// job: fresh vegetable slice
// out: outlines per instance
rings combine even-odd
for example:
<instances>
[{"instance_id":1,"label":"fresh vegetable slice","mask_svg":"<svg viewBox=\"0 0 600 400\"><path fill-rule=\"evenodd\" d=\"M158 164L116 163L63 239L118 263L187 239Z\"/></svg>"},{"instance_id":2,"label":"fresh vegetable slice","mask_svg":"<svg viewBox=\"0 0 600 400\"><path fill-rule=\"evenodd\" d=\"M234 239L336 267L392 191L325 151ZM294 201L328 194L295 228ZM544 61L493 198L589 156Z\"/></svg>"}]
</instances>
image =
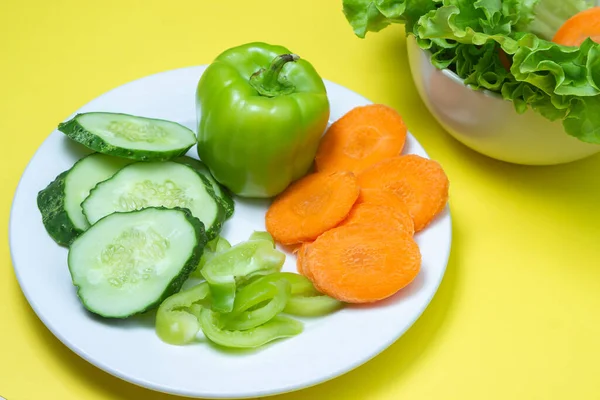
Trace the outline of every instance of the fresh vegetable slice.
<instances>
[{"instance_id":1,"label":"fresh vegetable slice","mask_svg":"<svg viewBox=\"0 0 600 400\"><path fill-rule=\"evenodd\" d=\"M230 248L231 244L224 238L218 235L217 237L209 241L206 246L203 253L199 263L196 269L192 272L191 276L197 278L204 279L204 278L201 272L206 263L212 259L215 255L224 251Z\"/></svg>"},{"instance_id":2,"label":"fresh vegetable slice","mask_svg":"<svg viewBox=\"0 0 600 400\"><path fill-rule=\"evenodd\" d=\"M316 171L350 171L354 173L358 173L370 166L386 158L396 156L401 153L405 143L407 133L407 129L401 117L395 109L382 104L372 104L353 108L330 126L321 140L315 159Z\"/></svg>"},{"instance_id":3,"label":"fresh vegetable slice","mask_svg":"<svg viewBox=\"0 0 600 400\"><path fill-rule=\"evenodd\" d=\"M270 241L275 247L275 243L274 239L270 233L265 231L254 231L251 235L249 239L250 240L265 240Z\"/></svg>"},{"instance_id":4,"label":"fresh vegetable slice","mask_svg":"<svg viewBox=\"0 0 600 400\"><path fill-rule=\"evenodd\" d=\"M398 229L412 235L414 234L414 224L412 219L409 214L398 214L390 207L383 205L377 205L365 203L361 203L354 206L344 221L339 225L360 224L366 224L383 229L387 229L391 230Z\"/></svg>"},{"instance_id":5,"label":"fresh vegetable slice","mask_svg":"<svg viewBox=\"0 0 600 400\"><path fill-rule=\"evenodd\" d=\"M322 316L337 310L343 307L344 303L330 297L319 292L313 284L311 280L302 275L288 272L277 272L260 277L247 286L254 285L256 282L263 286L285 280L291 285L291 295L287 301L283 312L294 315L301 316ZM238 294L236 298L236 306L234 306L234 311L237 306L238 302L249 308L265 300L258 297L254 302L250 303L246 300L249 296L243 297ZM300 248L308 245L304 244ZM257 291L253 290L250 293Z\"/></svg>"},{"instance_id":6,"label":"fresh vegetable slice","mask_svg":"<svg viewBox=\"0 0 600 400\"><path fill-rule=\"evenodd\" d=\"M252 329L241 331L234 331L223 328L222 323L219 318L220 314L205 308L200 311L200 324L203 332L208 339L217 344L228 347L237 348L254 348L259 347L277 339L295 336L299 334L303 331L303 324L297 320L279 315L273 318L264 324Z\"/></svg>"},{"instance_id":7,"label":"fresh vegetable slice","mask_svg":"<svg viewBox=\"0 0 600 400\"><path fill-rule=\"evenodd\" d=\"M197 316L191 310L194 305L199 305L209 297L210 291L208 284L205 282L174 294L163 301L158 308L156 315L155 329L160 339L167 343L177 345L182 345L191 342L197 335L201 328Z\"/></svg>"},{"instance_id":8,"label":"fresh vegetable slice","mask_svg":"<svg viewBox=\"0 0 600 400\"><path fill-rule=\"evenodd\" d=\"M273 201L266 214L266 226L267 230L277 242L287 245L314 240L318 236L329 229L334 227L344 219L357 199L360 191L355 174L345 171L319 172L308 175L292 184Z\"/></svg>"},{"instance_id":9,"label":"fresh vegetable slice","mask_svg":"<svg viewBox=\"0 0 600 400\"><path fill-rule=\"evenodd\" d=\"M58 129L70 138L97 152L142 161L164 161L183 155L196 143L196 137L193 131L175 122L120 113L102 112L79 113L71 119L58 125Z\"/></svg>"},{"instance_id":10,"label":"fresh vegetable slice","mask_svg":"<svg viewBox=\"0 0 600 400\"><path fill-rule=\"evenodd\" d=\"M124 159L108 156L98 153L93 153L75 162L72 168L62 173L44 189L38 193L37 200L38 207L42 215L42 221L49 235L60 245L67 246L82 232L89 228L89 224L81 210L81 204L88 195L90 191L96 184L109 178L131 161Z\"/></svg>"},{"instance_id":11,"label":"fresh vegetable slice","mask_svg":"<svg viewBox=\"0 0 600 400\"><path fill-rule=\"evenodd\" d=\"M404 232L384 230L368 225L353 224L341 226L328 231L315 240L312 244L308 245L302 259L304 271L310 271L307 275L321 292L340 301L351 303L368 303L388 298L412 282L419 272L421 264L421 256L419 248L412 236Z\"/></svg>"},{"instance_id":12,"label":"fresh vegetable slice","mask_svg":"<svg viewBox=\"0 0 600 400\"><path fill-rule=\"evenodd\" d=\"M301 295L292 296L288 301L284 310L285 313L297 316L306 317L314 317L327 315L344 307L344 303L327 295L319 294L317 295L313 295L299 296Z\"/></svg>"},{"instance_id":13,"label":"fresh vegetable slice","mask_svg":"<svg viewBox=\"0 0 600 400\"><path fill-rule=\"evenodd\" d=\"M186 164L205 176L205 177L211 184L218 201L219 201L225 210L226 214L226 218L230 218L233 214L235 210L235 206L233 198L229 190L217 182L211 173L208 167L203 162L188 156L184 156L176 159L174 161Z\"/></svg>"},{"instance_id":14,"label":"fresh vegetable slice","mask_svg":"<svg viewBox=\"0 0 600 400\"><path fill-rule=\"evenodd\" d=\"M253 276L269 274L280 270L285 260L285 254L275 249L271 241L255 239L240 243L216 255L208 261L202 270L202 274L210 286L212 298L212 310L220 312L232 312L236 293L237 283Z\"/></svg>"},{"instance_id":15,"label":"fresh vegetable slice","mask_svg":"<svg viewBox=\"0 0 600 400\"><path fill-rule=\"evenodd\" d=\"M408 208L400 197L391 191L379 189L375 189L361 188L359 196L354 206L355 207L361 204L365 204L390 207L394 211L394 215L399 219L402 225L406 228L409 233L414 234L414 224Z\"/></svg>"},{"instance_id":16,"label":"fresh vegetable slice","mask_svg":"<svg viewBox=\"0 0 600 400\"><path fill-rule=\"evenodd\" d=\"M225 212L217 200L210 184L205 177L190 167L179 163L168 161L166 162L137 162L124 167L111 178L97 185L82 204L83 211L89 222L93 224L101 218L111 213L134 210L152 206L175 207L187 208L204 223L209 241L217 236L225 219Z\"/></svg>"},{"instance_id":17,"label":"fresh vegetable slice","mask_svg":"<svg viewBox=\"0 0 600 400\"><path fill-rule=\"evenodd\" d=\"M587 9L576 14L563 23L554 36L552 40L555 43L567 46L580 46L585 40L589 38L598 43L600 43L600 7L592 7L594 8Z\"/></svg>"},{"instance_id":18,"label":"fresh vegetable slice","mask_svg":"<svg viewBox=\"0 0 600 400\"><path fill-rule=\"evenodd\" d=\"M358 182L362 188L377 188L391 191L400 197L409 210L410 214L413 219L416 233L425 228L444 208L448 200L449 188L449 180L443 169L439 163L413 154L390 158L377 164L366 170L358 176Z\"/></svg>"},{"instance_id":19,"label":"fresh vegetable slice","mask_svg":"<svg viewBox=\"0 0 600 400\"><path fill-rule=\"evenodd\" d=\"M114 213L102 218L70 244L68 256L68 264L73 283L77 288L77 293L86 309L101 316L109 318L124 318L157 307L166 298L179 290L200 259L206 240L203 224L186 209L157 207L150 207L138 211Z\"/></svg>"},{"instance_id":20,"label":"fresh vegetable slice","mask_svg":"<svg viewBox=\"0 0 600 400\"><path fill-rule=\"evenodd\" d=\"M258 280L240 290L236 295L236 302L231 313L222 316L223 326L229 330L246 330L255 328L268 322L284 310L291 295L291 284L283 278L273 282L264 282ZM259 305L255 310L253 307ZM241 302L237 300L241 298Z\"/></svg>"}]
</instances>

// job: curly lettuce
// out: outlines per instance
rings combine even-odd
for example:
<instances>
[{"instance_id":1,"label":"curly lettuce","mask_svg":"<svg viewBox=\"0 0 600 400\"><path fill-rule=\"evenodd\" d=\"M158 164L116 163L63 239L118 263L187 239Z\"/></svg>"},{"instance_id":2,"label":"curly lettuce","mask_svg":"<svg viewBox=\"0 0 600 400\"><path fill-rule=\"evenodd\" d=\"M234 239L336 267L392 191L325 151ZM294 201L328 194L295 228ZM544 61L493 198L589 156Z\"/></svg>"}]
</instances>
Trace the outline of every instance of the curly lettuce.
<instances>
[{"instance_id":1,"label":"curly lettuce","mask_svg":"<svg viewBox=\"0 0 600 400\"><path fill-rule=\"evenodd\" d=\"M529 107L551 121L561 120L566 133L586 142L600 144L600 45L588 39L579 47L567 47L551 42L551 38L565 20L592 5L592 1L580 0L344 0L344 12L356 35L363 38L369 32L377 32L392 24L405 24L406 33L415 36L420 47L431 52L433 64L439 69L449 68L474 89L485 89L501 94L504 99L512 101L517 112L523 114ZM501 60L501 52L511 61L509 70Z\"/></svg>"}]
</instances>

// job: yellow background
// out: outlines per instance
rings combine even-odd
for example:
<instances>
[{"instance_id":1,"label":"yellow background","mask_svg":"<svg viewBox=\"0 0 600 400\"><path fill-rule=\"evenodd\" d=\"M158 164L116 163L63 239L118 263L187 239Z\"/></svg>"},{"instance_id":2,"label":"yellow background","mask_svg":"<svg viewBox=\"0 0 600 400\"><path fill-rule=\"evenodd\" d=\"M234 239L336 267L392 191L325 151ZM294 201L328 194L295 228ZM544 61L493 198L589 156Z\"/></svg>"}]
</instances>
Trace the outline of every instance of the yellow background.
<instances>
[{"instance_id":1,"label":"yellow background","mask_svg":"<svg viewBox=\"0 0 600 400\"><path fill-rule=\"evenodd\" d=\"M408 69L403 28L396 26L362 40L354 36L341 11L341 0L217 0L27 1L5 0L0 1L0 48L1 220L0 319L0 395L12 400L69 399L176 399L131 385L95 368L64 347L38 320L21 293L10 262L7 229L11 201L21 173L36 149L61 120L95 97L126 82L164 70L207 63L223 49L257 39L285 45L313 63L323 77L339 83L375 101L391 105L401 112L411 130L433 158L441 162L450 176L454 242L446 276L434 300L418 322L389 349L365 365L337 379L306 390L273 398L277 400L320 399L600 399L600 156L557 167L522 167L495 161L472 152L449 137L432 118L418 97Z\"/></svg>"}]
</instances>

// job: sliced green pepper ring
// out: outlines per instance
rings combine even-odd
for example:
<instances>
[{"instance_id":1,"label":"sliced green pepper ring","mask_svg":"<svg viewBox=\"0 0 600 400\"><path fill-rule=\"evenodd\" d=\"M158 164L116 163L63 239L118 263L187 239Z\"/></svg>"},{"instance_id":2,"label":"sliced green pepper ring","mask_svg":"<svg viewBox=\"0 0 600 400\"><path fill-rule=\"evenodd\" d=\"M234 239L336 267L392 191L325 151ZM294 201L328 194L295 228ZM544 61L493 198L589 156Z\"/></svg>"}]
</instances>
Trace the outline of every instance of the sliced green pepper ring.
<instances>
[{"instance_id":1,"label":"sliced green pepper ring","mask_svg":"<svg viewBox=\"0 0 600 400\"><path fill-rule=\"evenodd\" d=\"M257 327L242 331L228 330L223 328L218 313L205 308L201 310L200 317L200 325L206 337L213 342L222 346L238 348L252 348L259 347L271 341L281 338L294 336L303 332L303 324L295 319L282 316L276 316L267 322Z\"/></svg>"},{"instance_id":2,"label":"sliced green pepper ring","mask_svg":"<svg viewBox=\"0 0 600 400\"><path fill-rule=\"evenodd\" d=\"M316 316L321 316L343 308L344 303L326 295L320 295L316 296L292 296L288 301L283 311L284 312L292 315L309 317Z\"/></svg>"},{"instance_id":3,"label":"sliced green pepper ring","mask_svg":"<svg viewBox=\"0 0 600 400\"><path fill-rule=\"evenodd\" d=\"M201 302L207 299L210 294L210 290L207 283L202 283L186 290L172 295L162 302L157 311L156 318L156 331L158 335L164 342L176 345L181 345L191 342L196 336L201 328L195 312L191 312L192 308L202 308Z\"/></svg>"},{"instance_id":4,"label":"sliced green pepper ring","mask_svg":"<svg viewBox=\"0 0 600 400\"><path fill-rule=\"evenodd\" d=\"M250 288L254 285L263 285L270 282L275 282L282 279L287 280L291 285L291 295L283 312L298 316L321 316L342 308L345 304L331 297L318 292L310 280L304 276L299 274L288 272L279 272L253 279L246 287Z\"/></svg>"},{"instance_id":5,"label":"sliced green pepper ring","mask_svg":"<svg viewBox=\"0 0 600 400\"><path fill-rule=\"evenodd\" d=\"M228 313L232 311L236 292L237 283L256 275L264 275L278 272L284 264L285 254L275 249L270 241L260 239L243 242L217 254L209 260L202 270L202 274L209 284L213 302L212 307L215 312Z\"/></svg>"},{"instance_id":6,"label":"sliced green pepper ring","mask_svg":"<svg viewBox=\"0 0 600 400\"><path fill-rule=\"evenodd\" d=\"M224 238L220 236L218 236L207 243L206 247L204 249L202 256L196 269L192 272L191 277L202 279L204 279L201 272L205 264L217 254L231 248L231 244Z\"/></svg>"},{"instance_id":7,"label":"sliced green pepper ring","mask_svg":"<svg viewBox=\"0 0 600 400\"><path fill-rule=\"evenodd\" d=\"M251 235L249 239L250 240L266 240L270 241L273 245L274 248L275 246L275 241L271 234L269 232L263 231L254 231Z\"/></svg>"},{"instance_id":8,"label":"sliced green pepper ring","mask_svg":"<svg viewBox=\"0 0 600 400\"><path fill-rule=\"evenodd\" d=\"M251 285L242 289L237 293L232 313L221 316L223 326L229 330L245 330L257 327L267 322L282 312L291 296L291 286L289 282L283 278L278 281L261 283L261 285ZM268 302L256 309L252 308L265 302Z\"/></svg>"}]
</instances>

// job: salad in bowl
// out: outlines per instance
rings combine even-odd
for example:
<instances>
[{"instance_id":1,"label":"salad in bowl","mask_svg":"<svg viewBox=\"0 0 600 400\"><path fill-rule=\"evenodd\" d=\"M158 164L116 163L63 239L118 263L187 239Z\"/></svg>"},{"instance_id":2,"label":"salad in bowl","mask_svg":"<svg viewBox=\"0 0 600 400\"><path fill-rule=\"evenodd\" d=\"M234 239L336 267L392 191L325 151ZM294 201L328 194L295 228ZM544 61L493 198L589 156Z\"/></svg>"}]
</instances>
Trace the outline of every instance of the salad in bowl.
<instances>
[{"instance_id":1,"label":"salad in bowl","mask_svg":"<svg viewBox=\"0 0 600 400\"><path fill-rule=\"evenodd\" d=\"M416 85L427 106L442 125L454 136L472 148L489 156L510 162L543 165L573 161L600 152L600 21L600 9L593 1L577 0L343 0L344 14L358 37L364 38L368 32L378 32L392 24L404 24L409 40L408 44L411 66ZM449 89L436 96L429 88L436 85ZM485 122L482 104L496 117Z\"/></svg>"}]
</instances>

